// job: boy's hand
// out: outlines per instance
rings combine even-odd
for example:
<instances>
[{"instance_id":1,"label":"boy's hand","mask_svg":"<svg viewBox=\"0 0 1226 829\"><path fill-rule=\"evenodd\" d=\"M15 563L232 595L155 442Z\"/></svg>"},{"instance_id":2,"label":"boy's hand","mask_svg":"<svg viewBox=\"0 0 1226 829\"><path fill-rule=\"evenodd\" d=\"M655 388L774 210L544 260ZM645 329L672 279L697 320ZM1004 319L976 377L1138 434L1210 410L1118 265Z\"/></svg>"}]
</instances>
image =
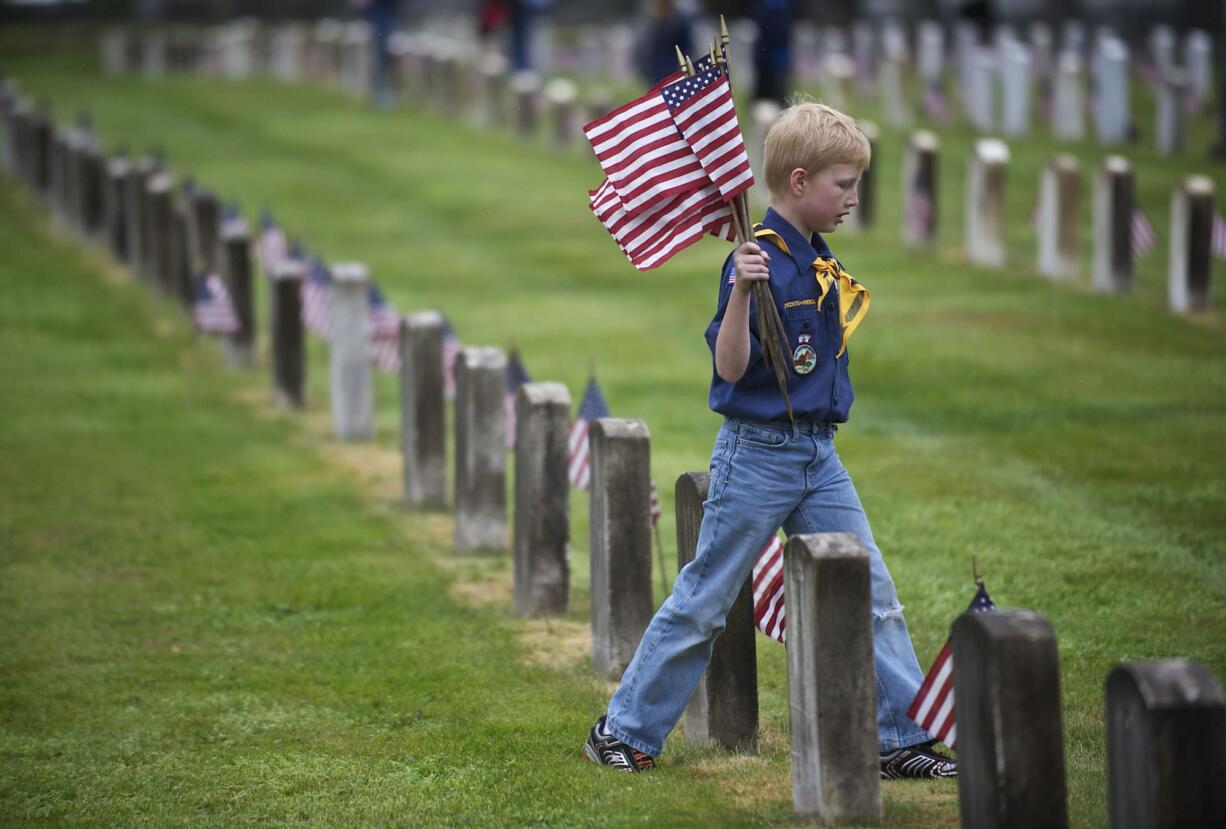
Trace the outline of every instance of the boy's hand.
<instances>
[{"instance_id":1,"label":"boy's hand","mask_svg":"<svg viewBox=\"0 0 1226 829\"><path fill-rule=\"evenodd\" d=\"M769 254L753 241L742 244L733 254L734 273L736 278L734 289L743 295L749 295L754 282L769 280L769 271L767 263L771 260Z\"/></svg>"}]
</instances>

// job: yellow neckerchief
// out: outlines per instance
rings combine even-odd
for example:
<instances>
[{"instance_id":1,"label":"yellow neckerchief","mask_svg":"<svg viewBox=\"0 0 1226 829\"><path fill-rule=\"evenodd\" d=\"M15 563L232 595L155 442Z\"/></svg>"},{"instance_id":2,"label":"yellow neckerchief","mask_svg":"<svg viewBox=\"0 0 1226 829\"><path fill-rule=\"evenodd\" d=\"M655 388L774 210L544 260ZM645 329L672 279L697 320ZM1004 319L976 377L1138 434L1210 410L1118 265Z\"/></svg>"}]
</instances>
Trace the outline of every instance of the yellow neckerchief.
<instances>
[{"instance_id":1,"label":"yellow neckerchief","mask_svg":"<svg viewBox=\"0 0 1226 829\"><path fill-rule=\"evenodd\" d=\"M821 310L822 303L832 285L838 284L840 321L842 330L841 347L835 359L845 352L848 340L868 312L871 300L870 292L843 270L840 264L833 258L818 257L812 264L816 279L822 289L816 307ZM755 237L769 240L790 256L790 252L783 238L775 231L758 224L755 228Z\"/></svg>"}]
</instances>

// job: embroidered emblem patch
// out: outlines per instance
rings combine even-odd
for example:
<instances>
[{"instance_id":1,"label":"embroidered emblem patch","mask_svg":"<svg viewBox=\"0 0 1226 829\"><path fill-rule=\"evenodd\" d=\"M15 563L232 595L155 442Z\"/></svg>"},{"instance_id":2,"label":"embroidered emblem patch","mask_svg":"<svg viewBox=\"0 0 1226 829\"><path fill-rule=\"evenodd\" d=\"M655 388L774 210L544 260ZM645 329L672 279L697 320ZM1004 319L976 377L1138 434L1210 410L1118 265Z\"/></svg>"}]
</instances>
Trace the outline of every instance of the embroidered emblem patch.
<instances>
[{"instance_id":1,"label":"embroidered emblem patch","mask_svg":"<svg viewBox=\"0 0 1226 829\"><path fill-rule=\"evenodd\" d=\"M806 341L802 341L795 349L792 357L794 370L797 374L806 375L814 370L817 362L817 354L813 347L809 345ZM809 339L805 336L804 340Z\"/></svg>"}]
</instances>

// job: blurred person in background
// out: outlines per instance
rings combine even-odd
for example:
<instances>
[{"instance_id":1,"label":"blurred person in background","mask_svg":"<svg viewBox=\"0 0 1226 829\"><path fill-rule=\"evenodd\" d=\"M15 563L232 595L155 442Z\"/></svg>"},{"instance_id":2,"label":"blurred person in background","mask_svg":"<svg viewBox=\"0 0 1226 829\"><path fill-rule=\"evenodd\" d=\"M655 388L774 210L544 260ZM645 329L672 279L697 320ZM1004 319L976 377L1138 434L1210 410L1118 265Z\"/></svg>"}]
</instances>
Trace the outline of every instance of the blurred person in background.
<instances>
[{"instance_id":1,"label":"blurred person in background","mask_svg":"<svg viewBox=\"0 0 1226 829\"><path fill-rule=\"evenodd\" d=\"M692 32L692 25L698 10L695 3L684 0L651 0L646 7L645 31L639 39L640 49L638 60L640 71L650 84L654 84L679 69L675 49L679 46L683 53L694 56Z\"/></svg>"},{"instance_id":2,"label":"blurred person in background","mask_svg":"<svg viewBox=\"0 0 1226 829\"><path fill-rule=\"evenodd\" d=\"M787 106L787 98L791 91L790 72L792 61L791 34L795 19L795 3L791 0L756 0L751 6L750 15L757 27L757 40L754 52L755 86L755 100L767 99L776 101L782 107Z\"/></svg>"}]
</instances>

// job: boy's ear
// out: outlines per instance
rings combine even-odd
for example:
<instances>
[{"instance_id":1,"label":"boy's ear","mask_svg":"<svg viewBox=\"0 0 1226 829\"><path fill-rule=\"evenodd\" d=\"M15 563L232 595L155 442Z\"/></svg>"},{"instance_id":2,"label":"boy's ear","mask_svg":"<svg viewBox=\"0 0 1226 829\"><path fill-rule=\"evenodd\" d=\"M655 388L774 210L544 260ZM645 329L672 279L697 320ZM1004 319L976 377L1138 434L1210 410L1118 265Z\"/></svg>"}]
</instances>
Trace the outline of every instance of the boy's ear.
<instances>
[{"instance_id":1,"label":"boy's ear","mask_svg":"<svg viewBox=\"0 0 1226 829\"><path fill-rule=\"evenodd\" d=\"M807 177L807 171L803 168L796 168L790 173L789 182L791 192L794 197L800 197L803 193L806 185Z\"/></svg>"}]
</instances>

